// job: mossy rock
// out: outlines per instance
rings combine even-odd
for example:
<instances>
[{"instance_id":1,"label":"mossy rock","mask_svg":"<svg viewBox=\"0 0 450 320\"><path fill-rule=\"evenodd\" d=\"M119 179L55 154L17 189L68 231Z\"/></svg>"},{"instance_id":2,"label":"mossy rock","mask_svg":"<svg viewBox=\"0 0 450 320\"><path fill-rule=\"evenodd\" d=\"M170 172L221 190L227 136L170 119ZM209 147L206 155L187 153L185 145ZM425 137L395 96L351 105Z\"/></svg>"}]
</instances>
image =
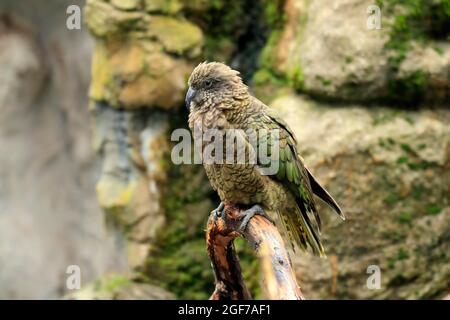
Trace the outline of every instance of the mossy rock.
<instances>
[{"instance_id":1,"label":"mossy rock","mask_svg":"<svg viewBox=\"0 0 450 320\"><path fill-rule=\"evenodd\" d=\"M307 166L339 203L347 219L343 222L327 207L321 204L319 209L323 222L322 234L327 260L301 254L293 258L299 274L299 281L306 297L316 299L438 299L448 292L450 269L448 265L448 240L450 233L450 198L448 192L449 173L447 167L450 162L450 129L447 124L450 119L450 112L444 109L414 112L377 106L366 108L356 105L339 106L317 102L302 96L291 95L275 100L273 105L297 135L300 151ZM381 289L372 291L365 285L368 278L367 267L377 265L381 270Z\"/></svg>"},{"instance_id":2,"label":"mossy rock","mask_svg":"<svg viewBox=\"0 0 450 320\"><path fill-rule=\"evenodd\" d=\"M168 291L154 285L137 281L135 276L120 274L108 274L85 286L66 297L67 299L76 300L161 300L174 299L174 295Z\"/></svg>"},{"instance_id":3,"label":"mossy rock","mask_svg":"<svg viewBox=\"0 0 450 320\"><path fill-rule=\"evenodd\" d=\"M286 79L286 84L299 92L306 93L321 100L356 102L381 102L397 104L413 108L425 102L444 103L450 99L449 91L450 85L450 48L448 44L449 4L448 0L431 1L421 0L399 1L395 0L377 1L381 8L382 28L372 30L365 26L367 17L362 17L360 12L365 12L369 3L362 1L338 1L335 6L330 7L324 3L302 0L288 1L283 9L285 17L271 32L260 58L260 69L266 69L277 77Z\"/></svg>"}]
</instances>

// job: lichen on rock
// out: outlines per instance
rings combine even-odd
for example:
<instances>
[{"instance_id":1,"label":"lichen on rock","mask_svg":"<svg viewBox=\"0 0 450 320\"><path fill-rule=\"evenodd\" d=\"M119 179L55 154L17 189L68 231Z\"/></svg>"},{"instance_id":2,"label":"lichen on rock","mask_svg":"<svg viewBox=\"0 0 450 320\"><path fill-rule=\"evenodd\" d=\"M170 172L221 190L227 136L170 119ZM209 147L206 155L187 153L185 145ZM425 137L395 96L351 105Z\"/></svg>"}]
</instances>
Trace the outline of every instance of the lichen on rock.
<instances>
[{"instance_id":1,"label":"lichen on rock","mask_svg":"<svg viewBox=\"0 0 450 320\"><path fill-rule=\"evenodd\" d=\"M299 140L299 151L305 159L305 163L339 202L347 218L345 222L339 221L325 205L320 206L324 223L323 234L328 260L302 255L296 257L303 292L310 298L386 298L409 299L438 298L448 290L450 271L448 264L450 225L450 200L448 189L450 178L448 167L450 160L450 129L447 124L450 119L449 110L440 110L435 113L426 110L414 113L382 107L362 108L357 105L338 108L321 104L301 96L287 96L274 100L273 105L292 127ZM371 265L378 265L381 270L381 290L369 290L365 285L368 275L365 270Z\"/></svg>"},{"instance_id":2,"label":"lichen on rock","mask_svg":"<svg viewBox=\"0 0 450 320\"><path fill-rule=\"evenodd\" d=\"M159 287L146 283L136 281L136 276L117 274L107 274L72 294L68 295L64 298L72 300L170 300L175 298L173 294Z\"/></svg>"},{"instance_id":3,"label":"lichen on rock","mask_svg":"<svg viewBox=\"0 0 450 320\"><path fill-rule=\"evenodd\" d=\"M90 92L90 98L97 101L107 101L112 107L133 109L140 108L150 108L157 107L166 109L176 107L182 103L186 86L186 80L193 67L193 61L199 56L203 42L203 34L199 28L183 18L148 14L144 11L126 11L100 0L91 0L86 4L85 13L87 24L93 34L98 38L92 62L92 80Z\"/></svg>"},{"instance_id":4,"label":"lichen on rock","mask_svg":"<svg viewBox=\"0 0 450 320\"><path fill-rule=\"evenodd\" d=\"M437 1L435 5L427 1L380 1L382 29L370 29L366 25L369 14L364 15L372 1L362 0L335 1L332 6L324 2L300 0L287 0L285 5L286 19L283 27L274 30L263 52L263 65L277 75L287 78L291 86L297 90L314 96L333 100L348 101L383 101L413 105L426 101L447 102L450 85L448 47L443 41L446 37L445 22L448 26L450 18L443 8L445 1ZM436 21L429 26L430 17L435 17Z\"/></svg>"},{"instance_id":5,"label":"lichen on rock","mask_svg":"<svg viewBox=\"0 0 450 320\"><path fill-rule=\"evenodd\" d=\"M98 153L102 155L102 168L96 189L99 203L106 215L107 221L122 231L127 241L127 248L129 265L133 267L140 267L145 260L149 249L155 237L157 231L164 224L165 220L161 212L161 187L164 183L166 178L165 168L162 164L162 160L168 150L168 145L165 138L168 127L167 116L157 111L142 110L138 112L130 112L123 110L117 110L104 103L97 102L93 105L91 113L93 117L93 137L94 147Z\"/></svg>"},{"instance_id":6,"label":"lichen on rock","mask_svg":"<svg viewBox=\"0 0 450 320\"><path fill-rule=\"evenodd\" d=\"M213 280L204 244L204 224L209 213L220 201L210 187L201 166L171 164L169 133L176 128L186 128L186 110L176 109L183 104L188 75L198 61L205 59L224 61L240 70L258 97L267 103L275 97L274 106L298 135L300 152L306 164L342 205L348 219L344 224L320 205L324 223L323 237L330 260L320 260L310 256L295 256L300 282L307 298L438 298L448 287L449 272L446 264L449 228L448 172L450 135L447 124L450 116L446 110L405 111L374 102L387 99L391 103L400 101L391 98L396 94L411 106L425 94L444 102L448 91L448 46L444 41L407 39L408 46L396 46L395 37L397 11L387 12L382 31L366 29L366 10L370 0L336 0L332 6L323 2L296 0L263 1L265 7L255 6L252 0L236 3L179 0L126 2L89 0L86 9L86 21L96 41L92 65L91 97L95 149L101 155L102 169L97 188L100 203L109 221L119 226L125 238L130 266L141 273L142 281L158 285L182 298L205 299L211 294ZM239 243L240 255L245 277L255 297L260 297L257 260ZM365 288L366 270L370 264L380 265L382 272L382 291L372 291ZM344 102L337 105L322 100ZM296 95L295 91L309 95Z\"/></svg>"}]
</instances>

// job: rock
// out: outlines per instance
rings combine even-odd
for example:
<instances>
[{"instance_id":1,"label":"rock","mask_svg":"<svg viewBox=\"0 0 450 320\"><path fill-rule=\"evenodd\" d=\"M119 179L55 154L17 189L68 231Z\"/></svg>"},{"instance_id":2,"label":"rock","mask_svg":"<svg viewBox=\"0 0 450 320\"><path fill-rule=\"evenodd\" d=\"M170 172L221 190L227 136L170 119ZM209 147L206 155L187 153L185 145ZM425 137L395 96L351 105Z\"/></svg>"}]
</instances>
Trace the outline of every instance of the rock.
<instances>
[{"instance_id":1,"label":"rock","mask_svg":"<svg viewBox=\"0 0 450 320\"><path fill-rule=\"evenodd\" d=\"M200 54L203 41L203 34L199 28L186 20L167 16L150 15L143 11L130 11L119 10L106 2L98 0L88 1L85 11L87 23L92 33L98 38L92 62L92 81L90 91L90 98L97 101L107 101L111 107L132 109L157 107L165 109L176 108L183 103L187 84L186 80L193 67L193 60Z\"/></svg>"},{"instance_id":2,"label":"rock","mask_svg":"<svg viewBox=\"0 0 450 320\"><path fill-rule=\"evenodd\" d=\"M148 52L149 43L132 43L122 46L117 50L112 52L100 42L96 47L92 64L92 81L90 91L90 98L99 101L109 101L111 106L118 108L136 109L144 107L176 108L183 103L186 89L186 78L193 66L180 59L174 58L161 52Z\"/></svg>"},{"instance_id":3,"label":"rock","mask_svg":"<svg viewBox=\"0 0 450 320\"><path fill-rule=\"evenodd\" d=\"M178 0L144 0L145 4L145 8L147 12L154 13L158 13L173 14L177 13L183 8L183 4Z\"/></svg>"},{"instance_id":4,"label":"rock","mask_svg":"<svg viewBox=\"0 0 450 320\"><path fill-rule=\"evenodd\" d=\"M383 49L388 37L385 30L371 30L366 27L366 10L371 1L347 0L336 1L331 5L321 2L308 2L300 0L288 0L286 6L288 20L279 38L278 43L272 51L276 58L274 62L275 70L286 75L296 88L312 94L342 99L370 99L383 95L387 85L387 72L388 68L386 54Z\"/></svg>"},{"instance_id":5,"label":"rock","mask_svg":"<svg viewBox=\"0 0 450 320\"><path fill-rule=\"evenodd\" d=\"M144 23L144 13L137 11L129 11L121 10L113 5L101 0L88 0L84 9L84 15L87 26L92 34L98 37L104 37L122 34L127 30L131 30Z\"/></svg>"},{"instance_id":6,"label":"rock","mask_svg":"<svg viewBox=\"0 0 450 320\"><path fill-rule=\"evenodd\" d=\"M14 26L14 22L11 18L6 16L0 19L0 29L2 50L0 54L0 61L4 67L4 69L0 76L0 82L3 84L0 89L0 100L2 103L2 112L0 120L6 124L6 118L9 122L14 113L27 112L29 107L36 98L42 89L45 79L48 74L48 70L46 70L42 55L42 48L39 47L35 36L31 31L21 30L18 26Z\"/></svg>"},{"instance_id":7,"label":"rock","mask_svg":"<svg viewBox=\"0 0 450 320\"><path fill-rule=\"evenodd\" d=\"M141 1L142 0L111 0L112 5L122 10L133 10L140 9Z\"/></svg>"},{"instance_id":8,"label":"rock","mask_svg":"<svg viewBox=\"0 0 450 320\"><path fill-rule=\"evenodd\" d=\"M162 194L161 185L165 184L166 174L163 164L163 158L169 147L166 138L168 127L167 115L157 111L134 111L116 110L105 104L97 103L92 107L94 135L94 146L97 152L102 155L102 173L97 183L96 189L99 203L106 214L109 222L116 226L125 233L129 265L134 268L142 265L146 258L150 247L154 240L156 233L165 221L160 203Z\"/></svg>"},{"instance_id":9,"label":"rock","mask_svg":"<svg viewBox=\"0 0 450 320\"><path fill-rule=\"evenodd\" d=\"M138 282L131 276L116 274L110 274L104 276L74 292L66 296L66 299L75 300L172 300L175 298L173 294L159 287L150 284Z\"/></svg>"},{"instance_id":10,"label":"rock","mask_svg":"<svg viewBox=\"0 0 450 320\"><path fill-rule=\"evenodd\" d=\"M88 89L90 72L89 64L93 47L92 39L85 28L71 31L65 28L67 16L64 12L69 5L83 5L83 1L40 0L20 2L6 0L0 2L0 62L2 66L0 77L0 257L2 264L0 275L0 299L57 299L67 292L66 282L68 266L75 265L81 269L82 281L91 281L105 272L126 270L125 253L119 244L122 236L113 229L106 230L103 221L103 216L95 195L95 181L98 174L98 159L92 150L90 143L88 101L86 93Z\"/></svg>"},{"instance_id":11,"label":"rock","mask_svg":"<svg viewBox=\"0 0 450 320\"><path fill-rule=\"evenodd\" d=\"M156 38L161 43L167 52L180 55L194 48L199 49L199 45L201 45L203 41L203 36L201 30L193 24L187 21L169 17L157 16L151 16L147 34L151 38ZM196 50L193 55L195 56L199 54L201 50Z\"/></svg>"},{"instance_id":12,"label":"rock","mask_svg":"<svg viewBox=\"0 0 450 320\"><path fill-rule=\"evenodd\" d=\"M348 101L367 101L385 99L405 103L417 103L425 99L429 100L446 101L450 80L449 71L450 65L448 44L428 34L425 27L418 27L416 22L426 18L426 12L440 10L423 1L416 9L407 3L403 5L396 5L386 0L381 11L382 29L370 29L366 26L369 15L366 11L373 2L366 0L344 0L334 1L332 5L323 1L287 0L285 7L287 21L283 29L274 31L275 41L269 42L265 51L266 59L275 73L284 75L297 90L316 96ZM415 41L414 36L428 41ZM436 91L436 94L427 94L428 90Z\"/></svg>"},{"instance_id":13,"label":"rock","mask_svg":"<svg viewBox=\"0 0 450 320\"><path fill-rule=\"evenodd\" d=\"M450 203L448 188L450 181L448 166L450 162L450 112L445 110L410 112L379 107L364 109L357 105L341 107L320 104L302 96L291 95L277 99L272 104L293 129L299 141L299 150L309 168L340 204L347 218L344 223L330 209L322 204L320 210L325 221L322 233L328 260L301 254L294 258L303 292L310 299L337 298L370 299L374 298L407 299L438 298L448 290L450 275L449 259ZM371 290L366 287L367 269L371 264L381 268L381 289Z\"/></svg>"},{"instance_id":14,"label":"rock","mask_svg":"<svg viewBox=\"0 0 450 320\"><path fill-rule=\"evenodd\" d=\"M417 44L413 45L411 50L407 54L404 60L400 65L398 76L399 79L416 79L420 80L420 75L423 79L424 83L424 94L429 101L448 101L450 98L450 83L449 79L450 69L450 43L435 43L426 47Z\"/></svg>"}]
</instances>

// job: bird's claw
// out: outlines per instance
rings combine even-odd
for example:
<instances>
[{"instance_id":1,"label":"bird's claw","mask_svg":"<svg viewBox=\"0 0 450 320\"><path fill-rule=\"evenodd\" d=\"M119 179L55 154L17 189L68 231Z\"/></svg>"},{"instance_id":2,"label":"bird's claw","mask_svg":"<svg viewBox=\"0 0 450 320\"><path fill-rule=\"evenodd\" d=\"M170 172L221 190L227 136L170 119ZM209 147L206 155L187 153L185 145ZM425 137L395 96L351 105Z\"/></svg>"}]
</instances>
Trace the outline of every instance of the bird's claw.
<instances>
[{"instance_id":1,"label":"bird's claw","mask_svg":"<svg viewBox=\"0 0 450 320\"><path fill-rule=\"evenodd\" d=\"M260 205L254 205L249 209L243 212L242 214L244 217L238 229L238 233L243 233L247 227L248 224L251 218L256 215L259 215L264 217L272 223L274 224L274 221L268 216Z\"/></svg>"},{"instance_id":2,"label":"bird's claw","mask_svg":"<svg viewBox=\"0 0 450 320\"><path fill-rule=\"evenodd\" d=\"M222 216L224 212L225 207L224 202L221 202L217 208L213 210L214 213L216 218L218 218Z\"/></svg>"}]
</instances>

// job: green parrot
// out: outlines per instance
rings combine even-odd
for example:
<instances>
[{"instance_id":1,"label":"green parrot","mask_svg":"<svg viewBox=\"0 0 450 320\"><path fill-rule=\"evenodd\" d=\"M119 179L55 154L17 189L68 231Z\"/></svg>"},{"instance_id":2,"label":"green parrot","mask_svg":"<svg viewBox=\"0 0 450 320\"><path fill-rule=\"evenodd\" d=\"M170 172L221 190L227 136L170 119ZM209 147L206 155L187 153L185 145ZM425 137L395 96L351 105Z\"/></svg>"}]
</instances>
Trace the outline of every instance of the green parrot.
<instances>
[{"instance_id":1,"label":"green parrot","mask_svg":"<svg viewBox=\"0 0 450 320\"><path fill-rule=\"evenodd\" d=\"M324 250L319 237L321 224L314 199L313 193L332 207L341 218L345 219L340 207L330 195L317 181L305 166L297 150L297 140L288 125L267 106L249 93L248 87L243 83L239 73L224 64L216 62L203 62L194 69L188 81L189 87L186 97L186 105L189 110L189 126L194 134L194 139L200 139L207 130L226 133L234 129L236 142L231 149L226 143L226 138L217 141L228 152L233 152L233 160L240 153L244 153L246 161L204 161L205 170L213 189L217 191L222 202L215 211L217 215L223 214L224 202L245 208L241 229L244 230L251 217L256 214L263 215L277 213L295 251L295 245L306 251L309 246L316 255L324 256ZM277 157L270 157L268 163L263 163L257 156L255 161L250 161L252 153L259 155L258 148L277 145ZM257 142L252 144L248 136L241 133L253 131L257 133ZM276 168L268 174L261 170L268 167ZM317 225L313 225L309 215L314 215ZM202 140L202 148L208 144ZM274 153L270 150L266 152L270 156Z\"/></svg>"}]
</instances>

